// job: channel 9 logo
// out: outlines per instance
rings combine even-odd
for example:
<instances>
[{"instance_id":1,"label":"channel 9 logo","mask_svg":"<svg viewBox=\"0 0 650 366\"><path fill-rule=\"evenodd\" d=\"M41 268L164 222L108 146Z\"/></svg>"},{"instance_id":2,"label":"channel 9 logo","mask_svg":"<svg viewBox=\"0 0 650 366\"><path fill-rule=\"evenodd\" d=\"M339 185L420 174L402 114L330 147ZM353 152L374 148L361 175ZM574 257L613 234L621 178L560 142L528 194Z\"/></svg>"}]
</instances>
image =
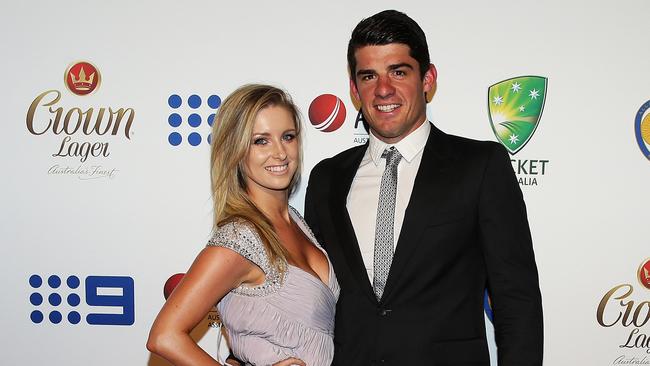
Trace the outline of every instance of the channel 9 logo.
<instances>
[{"instance_id":1,"label":"channel 9 logo","mask_svg":"<svg viewBox=\"0 0 650 366\"><path fill-rule=\"evenodd\" d=\"M68 323L75 325L82 322L82 316L85 312L85 320L88 325L121 325L126 326L133 325L135 321L135 310L134 281L131 277L123 276L87 276L83 282L77 275L70 275L64 280L61 276L54 274L46 278L38 274L34 274L29 277L28 283L32 290L29 298L29 303L36 308L30 313L30 320L37 325L41 323L47 318L51 324L58 324L64 321L64 315ZM87 307L81 308L81 301L84 300Z\"/></svg>"}]
</instances>

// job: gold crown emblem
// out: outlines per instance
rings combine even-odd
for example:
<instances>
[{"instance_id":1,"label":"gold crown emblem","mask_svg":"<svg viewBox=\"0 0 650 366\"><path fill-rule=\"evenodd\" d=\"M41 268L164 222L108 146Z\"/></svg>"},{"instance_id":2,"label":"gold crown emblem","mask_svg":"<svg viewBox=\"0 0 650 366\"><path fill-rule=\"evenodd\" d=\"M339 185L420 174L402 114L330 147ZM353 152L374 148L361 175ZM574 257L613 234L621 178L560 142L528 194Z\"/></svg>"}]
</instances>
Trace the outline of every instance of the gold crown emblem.
<instances>
[{"instance_id":1,"label":"gold crown emblem","mask_svg":"<svg viewBox=\"0 0 650 366\"><path fill-rule=\"evenodd\" d=\"M93 71L87 78L85 71L83 67L81 67L80 71L77 78L70 70L70 74L74 88L81 91L87 91L91 89L95 74Z\"/></svg>"}]
</instances>

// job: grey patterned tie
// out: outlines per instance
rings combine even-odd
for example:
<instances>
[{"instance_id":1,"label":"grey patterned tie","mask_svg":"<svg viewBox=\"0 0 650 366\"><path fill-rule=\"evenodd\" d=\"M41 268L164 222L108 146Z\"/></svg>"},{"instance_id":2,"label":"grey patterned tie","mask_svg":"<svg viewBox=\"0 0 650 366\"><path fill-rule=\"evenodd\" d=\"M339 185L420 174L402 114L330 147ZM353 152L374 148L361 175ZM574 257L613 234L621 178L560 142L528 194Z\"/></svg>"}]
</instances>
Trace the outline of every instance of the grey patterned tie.
<instances>
[{"instance_id":1,"label":"grey patterned tie","mask_svg":"<svg viewBox=\"0 0 650 366\"><path fill-rule=\"evenodd\" d=\"M374 252L374 269L373 288L378 300L381 299L387 279L393 257L394 247L394 221L397 186L397 168L402 156L393 146L383 152L382 158L386 158L386 167L382 177L379 195L376 224Z\"/></svg>"}]
</instances>

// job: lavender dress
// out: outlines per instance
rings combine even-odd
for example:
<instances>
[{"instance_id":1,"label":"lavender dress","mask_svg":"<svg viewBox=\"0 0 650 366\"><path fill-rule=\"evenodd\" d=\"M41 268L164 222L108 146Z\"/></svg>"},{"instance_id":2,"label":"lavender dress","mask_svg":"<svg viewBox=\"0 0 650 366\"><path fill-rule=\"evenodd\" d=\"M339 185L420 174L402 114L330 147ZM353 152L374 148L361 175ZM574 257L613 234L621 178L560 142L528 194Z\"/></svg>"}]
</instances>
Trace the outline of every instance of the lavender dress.
<instances>
[{"instance_id":1,"label":"lavender dress","mask_svg":"<svg viewBox=\"0 0 650 366\"><path fill-rule=\"evenodd\" d=\"M233 354L248 365L270 365L290 357L300 358L309 366L330 366L334 354L333 337L335 308L340 289L331 264L327 257L329 268L329 283L326 284L316 277L295 266L287 265L287 271L282 275L271 266L259 236L249 223L241 221L226 224L218 228L208 245L228 248L238 253L261 268L265 275L265 283L253 287L243 285L231 291L217 304L223 323L226 329L230 347ZM290 208L291 217L315 246L325 253L296 209Z\"/></svg>"}]
</instances>

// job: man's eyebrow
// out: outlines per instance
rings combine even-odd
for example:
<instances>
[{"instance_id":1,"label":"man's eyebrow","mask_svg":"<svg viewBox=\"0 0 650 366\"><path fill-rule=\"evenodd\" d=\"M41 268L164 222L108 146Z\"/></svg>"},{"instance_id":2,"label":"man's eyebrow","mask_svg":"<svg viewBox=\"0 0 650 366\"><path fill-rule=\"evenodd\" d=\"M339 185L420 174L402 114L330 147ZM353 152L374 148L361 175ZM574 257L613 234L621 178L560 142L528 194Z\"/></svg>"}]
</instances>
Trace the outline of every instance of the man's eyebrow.
<instances>
[{"instance_id":1,"label":"man's eyebrow","mask_svg":"<svg viewBox=\"0 0 650 366\"><path fill-rule=\"evenodd\" d=\"M359 76L364 75L368 75L375 74L375 71L371 69L360 69L362 70L357 70L356 75Z\"/></svg>"},{"instance_id":2,"label":"man's eyebrow","mask_svg":"<svg viewBox=\"0 0 650 366\"><path fill-rule=\"evenodd\" d=\"M415 69L414 68L411 64L407 63L399 63L397 64L393 64L388 66L387 68L390 72L391 71L402 68L407 68L411 70ZM376 73L376 71L372 69L361 69L356 72L356 76L371 75Z\"/></svg>"},{"instance_id":3,"label":"man's eyebrow","mask_svg":"<svg viewBox=\"0 0 650 366\"><path fill-rule=\"evenodd\" d=\"M398 64L389 65L388 67L388 70L394 70L405 67L410 69L412 70L414 69L413 66L408 63L400 63Z\"/></svg>"}]
</instances>

